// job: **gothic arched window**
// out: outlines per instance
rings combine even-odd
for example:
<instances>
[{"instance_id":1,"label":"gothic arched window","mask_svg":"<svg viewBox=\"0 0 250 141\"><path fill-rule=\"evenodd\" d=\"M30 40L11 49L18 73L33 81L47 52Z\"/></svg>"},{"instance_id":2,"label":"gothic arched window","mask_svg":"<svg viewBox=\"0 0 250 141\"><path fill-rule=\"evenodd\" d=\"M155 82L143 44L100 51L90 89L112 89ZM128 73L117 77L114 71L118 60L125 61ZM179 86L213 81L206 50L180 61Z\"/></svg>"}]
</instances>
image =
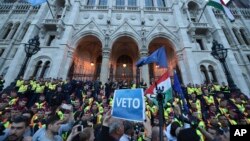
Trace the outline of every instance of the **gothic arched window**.
<instances>
[{"instance_id":1,"label":"gothic arched window","mask_svg":"<svg viewBox=\"0 0 250 141\"><path fill-rule=\"evenodd\" d=\"M50 61L46 61L44 65L43 66L42 71L40 77L42 78L47 76L50 65Z\"/></svg>"},{"instance_id":2,"label":"gothic arched window","mask_svg":"<svg viewBox=\"0 0 250 141\"><path fill-rule=\"evenodd\" d=\"M242 45L244 44L243 41L242 41L238 31L236 28L231 29L233 30L234 34L236 37L239 44Z\"/></svg>"},{"instance_id":3,"label":"gothic arched window","mask_svg":"<svg viewBox=\"0 0 250 141\"><path fill-rule=\"evenodd\" d=\"M42 61L38 61L36 65L33 73L33 77L37 77L41 69L42 65Z\"/></svg>"},{"instance_id":4,"label":"gothic arched window","mask_svg":"<svg viewBox=\"0 0 250 141\"><path fill-rule=\"evenodd\" d=\"M107 0L99 0L99 5L104 6L108 5L107 4Z\"/></svg>"},{"instance_id":5,"label":"gothic arched window","mask_svg":"<svg viewBox=\"0 0 250 141\"><path fill-rule=\"evenodd\" d=\"M148 7L153 7L154 6L153 1L154 0L145 0L145 6Z\"/></svg>"},{"instance_id":6,"label":"gothic arched window","mask_svg":"<svg viewBox=\"0 0 250 141\"><path fill-rule=\"evenodd\" d=\"M128 6L136 6L137 4L137 0L128 0Z\"/></svg>"},{"instance_id":7,"label":"gothic arched window","mask_svg":"<svg viewBox=\"0 0 250 141\"><path fill-rule=\"evenodd\" d=\"M250 42L248 38L247 39L247 34L245 30L244 29L240 29L240 33L246 45L250 45Z\"/></svg>"},{"instance_id":8,"label":"gothic arched window","mask_svg":"<svg viewBox=\"0 0 250 141\"><path fill-rule=\"evenodd\" d=\"M2 39L6 39L8 36L12 28L13 24L11 23L9 23L4 29L3 27Z\"/></svg>"},{"instance_id":9,"label":"gothic arched window","mask_svg":"<svg viewBox=\"0 0 250 141\"><path fill-rule=\"evenodd\" d=\"M15 25L13 29L13 33L12 31L11 35L10 39L12 39L17 31L20 25L20 23L19 23L15 24Z\"/></svg>"},{"instance_id":10,"label":"gothic arched window","mask_svg":"<svg viewBox=\"0 0 250 141\"><path fill-rule=\"evenodd\" d=\"M208 67L210 78L212 82L218 82L217 79L215 71L213 67L214 66L209 65Z\"/></svg>"},{"instance_id":11,"label":"gothic arched window","mask_svg":"<svg viewBox=\"0 0 250 141\"><path fill-rule=\"evenodd\" d=\"M157 0L158 7L166 7L165 0Z\"/></svg>"},{"instance_id":12,"label":"gothic arched window","mask_svg":"<svg viewBox=\"0 0 250 141\"><path fill-rule=\"evenodd\" d=\"M30 25L30 23L27 23L25 27L23 29L19 37L20 40L22 40L27 32Z\"/></svg>"},{"instance_id":13,"label":"gothic arched window","mask_svg":"<svg viewBox=\"0 0 250 141\"><path fill-rule=\"evenodd\" d=\"M209 78L206 67L203 65L202 66L201 64L200 69L202 75L202 79L204 83L206 83L210 82Z\"/></svg>"},{"instance_id":14,"label":"gothic arched window","mask_svg":"<svg viewBox=\"0 0 250 141\"><path fill-rule=\"evenodd\" d=\"M225 36L226 37L229 44L232 45L233 43L232 39L229 32L227 31L229 30L223 27L222 28L223 32Z\"/></svg>"},{"instance_id":15,"label":"gothic arched window","mask_svg":"<svg viewBox=\"0 0 250 141\"><path fill-rule=\"evenodd\" d=\"M94 6L95 4L95 0L88 0L87 5L89 5Z\"/></svg>"}]
</instances>

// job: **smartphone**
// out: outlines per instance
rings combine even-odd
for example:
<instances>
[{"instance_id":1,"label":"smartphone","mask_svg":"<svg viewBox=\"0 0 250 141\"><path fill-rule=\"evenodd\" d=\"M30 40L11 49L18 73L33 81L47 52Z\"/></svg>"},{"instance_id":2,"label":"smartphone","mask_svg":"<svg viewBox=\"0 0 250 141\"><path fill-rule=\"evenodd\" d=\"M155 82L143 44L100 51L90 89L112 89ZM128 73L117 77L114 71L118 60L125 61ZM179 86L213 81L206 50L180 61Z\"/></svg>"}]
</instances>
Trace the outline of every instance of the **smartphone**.
<instances>
[{"instance_id":1,"label":"smartphone","mask_svg":"<svg viewBox=\"0 0 250 141\"><path fill-rule=\"evenodd\" d=\"M83 130L83 125L81 125L77 127L77 131L80 132L84 131Z\"/></svg>"}]
</instances>

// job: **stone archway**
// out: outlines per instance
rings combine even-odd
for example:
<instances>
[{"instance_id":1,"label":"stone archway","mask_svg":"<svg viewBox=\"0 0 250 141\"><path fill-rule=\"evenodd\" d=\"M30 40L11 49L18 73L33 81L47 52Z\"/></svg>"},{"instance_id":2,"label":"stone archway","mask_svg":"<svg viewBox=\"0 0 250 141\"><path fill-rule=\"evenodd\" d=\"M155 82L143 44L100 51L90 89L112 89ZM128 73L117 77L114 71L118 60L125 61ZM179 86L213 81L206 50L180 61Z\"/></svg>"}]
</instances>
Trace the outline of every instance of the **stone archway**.
<instances>
[{"instance_id":1,"label":"stone archway","mask_svg":"<svg viewBox=\"0 0 250 141\"><path fill-rule=\"evenodd\" d=\"M97 37L92 35L88 35L80 39L78 43L74 53L73 58L72 64L69 70L68 76L71 78L79 80L94 80L98 77L100 77L102 57L102 46L101 42Z\"/></svg>"},{"instance_id":2,"label":"stone archway","mask_svg":"<svg viewBox=\"0 0 250 141\"><path fill-rule=\"evenodd\" d=\"M157 80L161 75L169 69L172 74L170 75L173 75L173 71L174 69L178 69L177 66L177 56L175 50L175 49L172 43L169 39L162 37L156 37L158 38L154 38L149 44L148 50L149 54L152 54L154 51L163 46L165 47L168 63L168 68L160 68L154 63L148 65L149 69L149 77L151 81Z\"/></svg>"},{"instance_id":3,"label":"stone archway","mask_svg":"<svg viewBox=\"0 0 250 141\"><path fill-rule=\"evenodd\" d=\"M136 62L139 58L139 49L134 39L128 36L123 36L116 39L116 40L112 46L110 61L111 64L110 77L111 78L118 81L125 80L130 82L136 79L136 68L135 64Z\"/></svg>"}]
</instances>

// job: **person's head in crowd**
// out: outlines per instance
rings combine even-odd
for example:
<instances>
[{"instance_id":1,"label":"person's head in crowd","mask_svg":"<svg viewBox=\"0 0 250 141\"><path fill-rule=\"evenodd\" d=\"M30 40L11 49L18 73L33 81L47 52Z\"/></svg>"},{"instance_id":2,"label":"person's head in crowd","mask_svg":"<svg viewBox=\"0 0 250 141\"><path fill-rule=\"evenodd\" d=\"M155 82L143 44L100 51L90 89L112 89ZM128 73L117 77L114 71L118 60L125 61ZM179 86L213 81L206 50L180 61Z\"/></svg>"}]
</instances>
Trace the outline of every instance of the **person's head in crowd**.
<instances>
[{"instance_id":1,"label":"person's head in crowd","mask_svg":"<svg viewBox=\"0 0 250 141\"><path fill-rule=\"evenodd\" d=\"M124 129L124 134L128 135L129 136L133 136L134 134L134 126L133 122L129 121L125 121L127 120L123 121Z\"/></svg>"},{"instance_id":2,"label":"person's head in crowd","mask_svg":"<svg viewBox=\"0 0 250 141\"><path fill-rule=\"evenodd\" d=\"M0 103L0 111L2 111L7 107L8 103L6 100L1 100Z\"/></svg>"},{"instance_id":3,"label":"person's head in crowd","mask_svg":"<svg viewBox=\"0 0 250 141\"><path fill-rule=\"evenodd\" d=\"M228 104L227 100L222 100L220 103L220 107L223 108L227 108L227 102Z\"/></svg>"},{"instance_id":4,"label":"person's head in crowd","mask_svg":"<svg viewBox=\"0 0 250 141\"><path fill-rule=\"evenodd\" d=\"M105 107L104 105L103 113L107 113L109 110L109 106L107 104Z\"/></svg>"},{"instance_id":5,"label":"person's head in crowd","mask_svg":"<svg viewBox=\"0 0 250 141\"><path fill-rule=\"evenodd\" d=\"M59 92L62 92L62 88L59 84L56 89L58 93Z\"/></svg>"},{"instance_id":6,"label":"person's head in crowd","mask_svg":"<svg viewBox=\"0 0 250 141\"><path fill-rule=\"evenodd\" d=\"M177 136L177 140L180 141L200 141L200 137L197 135L196 130L197 129L191 128L186 128L188 129L184 129L180 130Z\"/></svg>"},{"instance_id":7,"label":"person's head in crowd","mask_svg":"<svg viewBox=\"0 0 250 141\"><path fill-rule=\"evenodd\" d=\"M12 89L14 90L11 90L10 94L11 98L16 98L17 96L17 94L16 90Z\"/></svg>"},{"instance_id":8,"label":"person's head in crowd","mask_svg":"<svg viewBox=\"0 0 250 141\"><path fill-rule=\"evenodd\" d=\"M238 124L241 125L247 125L248 124L246 119L242 117L242 118L239 119Z\"/></svg>"},{"instance_id":9,"label":"person's head in crowd","mask_svg":"<svg viewBox=\"0 0 250 141\"><path fill-rule=\"evenodd\" d=\"M218 116L219 122L220 122L222 127L228 127L229 125L228 121L226 117L227 116L221 115Z\"/></svg>"},{"instance_id":10,"label":"person's head in crowd","mask_svg":"<svg viewBox=\"0 0 250 141\"><path fill-rule=\"evenodd\" d=\"M27 103L28 99L26 98L22 98L24 99L19 99L18 102L18 106L23 107L25 107Z\"/></svg>"},{"instance_id":11,"label":"person's head in crowd","mask_svg":"<svg viewBox=\"0 0 250 141\"><path fill-rule=\"evenodd\" d=\"M49 116L49 114L50 116L52 112L50 108L46 108L45 111L44 117L46 120Z\"/></svg>"},{"instance_id":12,"label":"person's head in crowd","mask_svg":"<svg viewBox=\"0 0 250 141\"><path fill-rule=\"evenodd\" d=\"M212 104L212 105L209 106L209 110L210 112L214 112L215 113L217 111L216 106Z\"/></svg>"},{"instance_id":13,"label":"person's head in crowd","mask_svg":"<svg viewBox=\"0 0 250 141\"><path fill-rule=\"evenodd\" d=\"M21 111L19 110L17 106L16 106L12 108L11 111L11 119L13 119L21 115Z\"/></svg>"},{"instance_id":14,"label":"person's head in crowd","mask_svg":"<svg viewBox=\"0 0 250 141\"><path fill-rule=\"evenodd\" d=\"M236 97L238 98L235 98L235 104L242 104L242 99L240 97Z\"/></svg>"},{"instance_id":15,"label":"person's head in crowd","mask_svg":"<svg viewBox=\"0 0 250 141\"><path fill-rule=\"evenodd\" d=\"M89 89L87 92L87 98L90 98L92 94L92 93Z\"/></svg>"},{"instance_id":16,"label":"person's head in crowd","mask_svg":"<svg viewBox=\"0 0 250 141\"><path fill-rule=\"evenodd\" d=\"M45 113L44 109L40 108L41 109L38 109L36 114L38 118L39 119L43 119L45 114Z\"/></svg>"},{"instance_id":17,"label":"person's head in crowd","mask_svg":"<svg viewBox=\"0 0 250 141\"><path fill-rule=\"evenodd\" d=\"M170 133L173 137L177 137L176 133L176 129L180 127L180 126L179 122L175 121L171 123Z\"/></svg>"},{"instance_id":18,"label":"person's head in crowd","mask_svg":"<svg viewBox=\"0 0 250 141\"><path fill-rule=\"evenodd\" d=\"M119 140L124 133L124 126L122 122L123 121L118 120L114 120L114 121L110 123L109 127L109 131L110 137L111 135L114 139Z\"/></svg>"},{"instance_id":19,"label":"person's head in crowd","mask_svg":"<svg viewBox=\"0 0 250 141\"><path fill-rule=\"evenodd\" d=\"M25 132L27 127L28 127L28 121L26 117L22 116L17 116L19 117L14 118L10 128L9 134L7 138L8 138L8 141L21 141L23 140L23 136Z\"/></svg>"},{"instance_id":20,"label":"person's head in crowd","mask_svg":"<svg viewBox=\"0 0 250 141\"><path fill-rule=\"evenodd\" d=\"M31 120L34 114L31 110L26 110L22 112L22 116L26 117L29 121Z\"/></svg>"},{"instance_id":21,"label":"person's head in crowd","mask_svg":"<svg viewBox=\"0 0 250 141\"><path fill-rule=\"evenodd\" d=\"M91 111L93 112L97 112L98 110L98 108L96 102L93 102L92 106L91 107Z\"/></svg>"},{"instance_id":22,"label":"person's head in crowd","mask_svg":"<svg viewBox=\"0 0 250 141\"><path fill-rule=\"evenodd\" d=\"M213 127L217 127L219 124L218 125L219 121L218 118L214 116L210 117L210 120L209 121L211 126Z\"/></svg>"},{"instance_id":23,"label":"person's head in crowd","mask_svg":"<svg viewBox=\"0 0 250 141\"><path fill-rule=\"evenodd\" d=\"M241 100L247 100L248 99L244 94L240 94L240 96L239 96Z\"/></svg>"},{"instance_id":24,"label":"person's head in crowd","mask_svg":"<svg viewBox=\"0 0 250 141\"><path fill-rule=\"evenodd\" d=\"M76 108L79 108L81 106L80 99L75 99L73 106Z\"/></svg>"},{"instance_id":25,"label":"person's head in crowd","mask_svg":"<svg viewBox=\"0 0 250 141\"><path fill-rule=\"evenodd\" d=\"M218 99L219 98L223 99L224 98L224 94L223 93L219 93L218 95Z\"/></svg>"},{"instance_id":26,"label":"person's head in crowd","mask_svg":"<svg viewBox=\"0 0 250 141\"><path fill-rule=\"evenodd\" d=\"M102 102L102 95L98 95L97 97L97 101L100 102Z\"/></svg>"},{"instance_id":27,"label":"person's head in crowd","mask_svg":"<svg viewBox=\"0 0 250 141\"><path fill-rule=\"evenodd\" d=\"M102 104L105 105L107 104L107 98L105 96L102 100Z\"/></svg>"},{"instance_id":28,"label":"person's head in crowd","mask_svg":"<svg viewBox=\"0 0 250 141\"><path fill-rule=\"evenodd\" d=\"M155 126L152 128L151 141L160 141L159 134L160 130L159 126ZM163 141L168 141L168 140L165 134L163 132Z\"/></svg>"},{"instance_id":29,"label":"person's head in crowd","mask_svg":"<svg viewBox=\"0 0 250 141\"><path fill-rule=\"evenodd\" d=\"M2 93L1 98L1 100L3 100L7 98L8 98L8 97L7 93Z\"/></svg>"},{"instance_id":30,"label":"person's head in crowd","mask_svg":"<svg viewBox=\"0 0 250 141\"><path fill-rule=\"evenodd\" d=\"M232 119L238 119L238 114L236 113L236 109L229 109L229 117Z\"/></svg>"},{"instance_id":31,"label":"person's head in crowd","mask_svg":"<svg viewBox=\"0 0 250 141\"><path fill-rule=\"evenodd\" d=\"M194 93L191 94L191 99L194 100L196 99L196 94Z\"/></svg>"},{"instance_id":32,"label":"person's head in crowd","mask_svg":"<svg viewBox=\"0 0 250 141\"><path fill-rule=\"evenodd\" d=\"M73 141L94 141L95 138L94 133L94 129L90 127L87 127L85 128L76 136L71 140Z\"/></svg>"},{"instance_id":33,"label":"person's head in crowd","mask_svg":"<svg viewBox=\"0 0 250 141\"><path fill-rule=\"evenodd\" d=\"M46 101L45 100L45 97L42 93L39 97L39 101L42 102Z\"/></svg>"},{"instance_id":34,"label":"person's head in crowd","mask_svg":"<svg viewBox=\"0 0 250 141\"><path fill-rule=\"evenodd\" d=\"M204 95L206 95L206 97L209 93L208 89L206 88L204 88L203 91Z\"/></svg>"},{"instance_id":35,"label":"person's head in crowd","mask_svg":"<svg viewBox=\"0 0 250 141\"><path fill-rule=\"evenodd\" d=\"M55 115L51 115L46 121L46 130L50 132L54 135L56 135L57 134L59 129L61 125L60 117L56 114Z\"/></svg>"},{"instance_id":36,"label":"person's head in crowd","mask_svg":"<svg viewBox=\"0 0 250 141\"><path fill-rule=\"evenodd\" d=\"M6 110L2 111L2 116L1 114L2 119L10 119L11 117L11 110L9 109L4 109Z\"/></svg>"}]
</instances>

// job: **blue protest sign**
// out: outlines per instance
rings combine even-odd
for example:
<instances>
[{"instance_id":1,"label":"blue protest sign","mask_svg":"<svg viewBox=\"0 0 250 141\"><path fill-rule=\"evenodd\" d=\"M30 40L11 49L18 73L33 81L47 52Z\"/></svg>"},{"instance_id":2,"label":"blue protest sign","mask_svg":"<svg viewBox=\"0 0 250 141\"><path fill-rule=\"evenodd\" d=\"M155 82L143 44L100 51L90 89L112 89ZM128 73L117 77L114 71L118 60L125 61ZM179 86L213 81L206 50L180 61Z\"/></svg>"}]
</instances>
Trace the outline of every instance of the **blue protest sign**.
<instances>
[{"instance_id":1,"label":"blue protest sign","mask_svg":"<svg viewBox=\"0 0 250 141\"><path fill-rule=\"evenodd\" d=\"M138 121L144 121L145 119L145 105L143 89L124 89L120 90L115 90L113 102L113 106L111 114L114 117L127 120Z\"/></svg>"}]
</instances>

